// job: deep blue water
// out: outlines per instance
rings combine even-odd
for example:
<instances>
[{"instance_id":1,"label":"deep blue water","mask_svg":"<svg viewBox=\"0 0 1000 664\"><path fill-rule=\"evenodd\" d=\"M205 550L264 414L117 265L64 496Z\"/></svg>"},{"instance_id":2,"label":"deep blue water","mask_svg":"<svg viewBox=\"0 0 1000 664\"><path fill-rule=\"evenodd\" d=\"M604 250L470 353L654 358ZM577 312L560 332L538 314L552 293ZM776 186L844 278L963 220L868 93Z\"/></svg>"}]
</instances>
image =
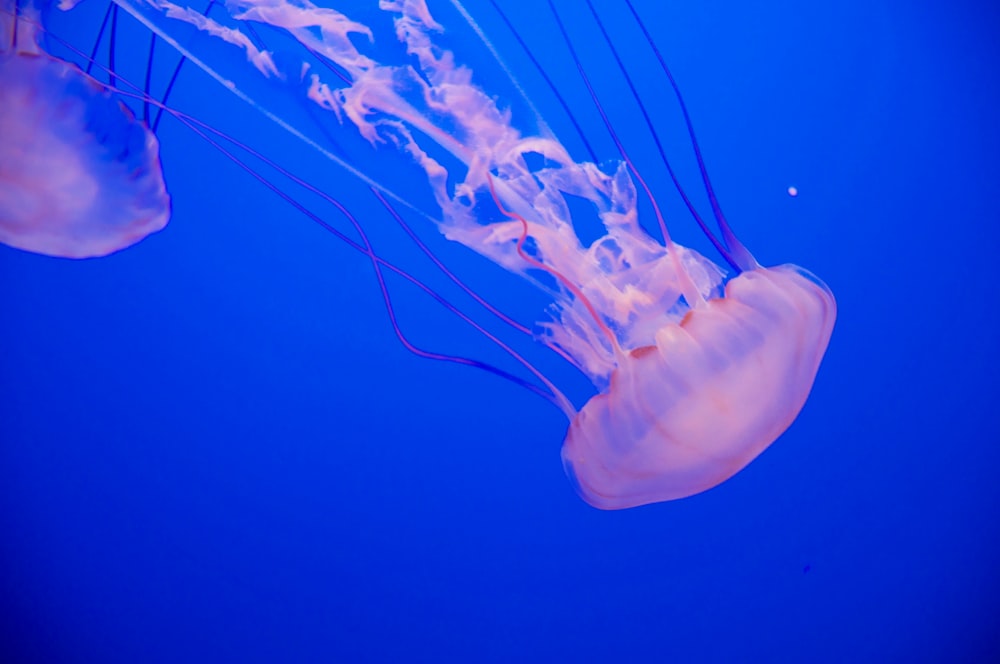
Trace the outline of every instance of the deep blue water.
<instances>
[{"instance_id":1,"label":"deep blue water","mask_svg":"<svg viewBox=\"0 0 1000 664\"><path fill-rule=\"evenodd\" d=\"M638 3L685 93L717 191L738 234L764 264L796 262L824 278L838 298L839 320L811 398L790 430L748 468L721 486L692 498L619 512L598 512L577 499L558 459L566 419L546 401L490 373L414 357L394 337L368 263L256 182L179 123L165 119L158 132L174 215L166 230L106 259L69 262L0 247L0 654L3 662L806 662L984 662L1000 658L998 546L998 307L992 262L999 235L998 10L984 2L662 3ZM249 140L349 203L384 252L451 296L456 294L395 234L377 202L190 66L183 71L172 103ZM412 287L389 280L401 323L413 341L434 350L469 355L512 369L503 356ZM697 177L663 80L613 1L599 3L669 136L686 183ZM544 300L527 284L461 248L438 240L434 246L479 291L526 322L538 320ZM527 7L510 11L608 159L615 155L544 12L535 20ZM572 138L568 123L486 3L469 3L557 131ZM670 191L631 105L614 102L612 111L658 191ZM521 346L580 405L588 396L586 381L529 343ZM618 78L596 38L587 50L594 76L612 89ZM680 241L699 245L694 224L676 209L669 220ZM586 15L561 2L579 40L596 34ZM92 23L64 23L64 37L89 45ZM117 57L137 63L146 52L124 49ZM433 243L434 229L412 220Z\"/></svg>"}]
</instances>

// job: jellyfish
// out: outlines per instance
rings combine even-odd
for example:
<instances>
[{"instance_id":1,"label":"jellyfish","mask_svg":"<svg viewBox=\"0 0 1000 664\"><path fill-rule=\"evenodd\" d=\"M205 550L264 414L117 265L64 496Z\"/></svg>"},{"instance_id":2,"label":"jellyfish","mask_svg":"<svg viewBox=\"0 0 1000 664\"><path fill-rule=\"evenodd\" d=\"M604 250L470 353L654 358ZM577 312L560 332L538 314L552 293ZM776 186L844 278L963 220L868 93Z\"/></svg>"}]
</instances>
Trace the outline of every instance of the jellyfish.
<instances>
[{"instance_id":1,"label":"jellyfish","mask_svg":"<svg viewBox=\"0 0 1000 664\"><path fill-rule=\"evenodd\" d=\"M561 453L564 468L584 502L601 509L620 509L692 496L720 484L740 471L790 427L810 393L835 322L837 305L830 290L818 278L796 265L761 266L739 240L718 205L683 99L677 94L718 232L700 216L663 156L675 188L732 275L695 250L674 241L652 190L609 120L551 0L546 3L619 153L610 161L575 157L543 118L481 26L459 0L439 5L474 33L502 70L520 104L506 105L445 42L451 28L435 18L425 0L381 0L361 21L358 8L320 7L307 0L232 0L200 10L168 0L116 0L117 4L229 90L371 188L393 217L403 223L397 208L431 220L444 235L531 282L551 297L551 307L531 334L589 378L596 391L579 409L546 377L516 356L543 385L536 390L565 412L569 422ZM390 164L380 174L360 167L338 141L348 135ZM572 199L587 201L604 234L588 244L581 241ZM395 192L393 177L422 178L432 204L417 203ZM673 77L630 0L624 6L632 13L675 92ZM639 222L639 202L644 196L653 211L659 240ZM398 269L379 258L365 238L356 248L370 256L376 268ZM478 302L520 331L529 332L479 298ZM645 115L649 116L624 67L620 68ZM584 3L608 38L592 0ZM513 29L497 3L490 0L496 17Z\"/></svg>"},{"instance_id":2,"label":"jellyfish","mask_svg":"<svg viewBox=\"0 0 1000 664\"><path fill-rule=\"evenodd\" d=\"M38 45L38 17L30 6L16 7L13 0L4 0L0 8L0 139L0 243L44 255L71 258L100 257L132 245L166 225L170 214L170 203L160 166L157 139L110 90L73 64L46 54Z\"/></svg>"}]
</instances>

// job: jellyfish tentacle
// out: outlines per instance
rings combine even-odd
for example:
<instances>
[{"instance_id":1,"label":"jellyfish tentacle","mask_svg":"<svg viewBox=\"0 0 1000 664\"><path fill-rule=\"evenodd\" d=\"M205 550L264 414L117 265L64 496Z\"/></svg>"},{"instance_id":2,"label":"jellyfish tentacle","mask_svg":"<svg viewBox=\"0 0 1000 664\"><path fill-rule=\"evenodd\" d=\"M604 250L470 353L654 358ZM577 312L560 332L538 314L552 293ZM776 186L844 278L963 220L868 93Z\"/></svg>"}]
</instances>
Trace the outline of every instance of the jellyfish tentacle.
<instances>
[{"instance_id":1,"label":"jellyfish tentacle","mask_svg":"<svg viewBox=\"0 0 1000 664\"><path fill-rule=\"evenodd\" d=\"M164 104L167 103L179 77L181 70L187 59L186 55L183 50L179 50L181 56L173 71L160 101ZM164 110L164 106L159 106L151 127L152 131L156 132L158 128ZM210 0L202 13L206 17L214 4L215 0ZM151 30L152 38L155 40L159 34L155 30ZM125 10L128 11L128 6Z\"/></svg>"},{"instance_id":2,"label":"jellyfish tentacle","mask_svg":"<svg viewBox=\"0 0 1000 664\"><path fill-rule=\"evenodd\" d=\"M468 295L492 314L517 331L530 336L532 332L528 328L493 306L460 279L439 259L413 230L398 211L386 201L377 188L372 188L373 192L387 208L394 219L411 240L446 277L462 289Z\"/></svg>"},{"instance_id":3,"label":"jellyfish tentacle","mask_svg":"<svg viewBox=\"0 0 1000 664\"><path fill-rule=\"evenodd\" d=\"M0 55L7 53L14 55L21 54L39 55L43 53L39 43L40 34L43 30L40 20L40 12L31 0L0 0L0 29L3 33L3 40L0 44ZM9 50L7 38L9 34Z\"/></svg>"},{"instance_id":4,"label":"jellyfish tentacle","mask_svg":"<svg viewBox=\"0 0 1000 664\"><path fill-rule=\"evenodd\" d=\"M618 67L639 109L663 164L673 185L692 217L713 246L732 268L738 272L743 269L733 256L725 244L718 239L708 226L681 184L670 161L667 156L658 132L640 95L629 72L611 38L602 19L597 12L591 0L586 0L587 4Z\"/></svg>"},{"instance_id":5,"label":"jellyfish tentacle","mask_svg":"<svg viewBox=\"0 0 1000 664\"><path fill-rule=\"evenodd\" d=\"M515 212L509 211L504 205L497 194L493 176L487 172L487 177L490 193L496 206L503 215L520 223L522 229L517 241L517 251L521 258L530 265L554 276L560 284L572 293L574 297L581 301L600 331L604 334L616 357L621 355L622 351L617 338L591 302L577 285L572 282L556 269L528 255L524 250L524 245L529 234L529 225L526 219Z\"/></svg>"},{"instance_id":6,"label":"jellyfish tentacle","mask_svg":"<svg viewBox=\"0 0 1000 664\"><path fill-rule=\"evenodd\" d=\"M109 40L108 62L109 80L109 84L112 88L116 86L116 49L118 18L118 4L112 4L112 13Z\"/></svg>"},{"instance_id":7,"label":"jellyfish tentacle","mask_svg":"<svg viewBox=\"0 0 1000 664\"><path fill-rule=\"evenodd\" d=\"M688 110L679 87L661 52L647 27L630 0L624 0L641 30L647 43L651 48L661 68L668 80L681 110L702 181L714 215L727 248L732 252L732 258L737 262L734 266L740 271L754 269L760 267L750 252L738 239L724 215L710 179Z\"/></svg>"},{"instance_id":8,"label":"jellyfish tentacle","mask_svg":"<svg viewBox=\"0 0 1000 664\"><path fill-rule=\"evenodd\" d=\"M151 33L149 47L147 55L143 89L144 93L147 98L151 97L152 71L157 37L155 33ZM143 101L143 120L149 127L151 118L150 115L150 105L148 101Z\"/></svg>"},{"instance_id":9,"label":"jellyfish tentacle","mask_svg":"<svg viewBox=\"0 0 1000 664\"><path fill-rule=\"evenodd\" d=\"M10 40L10 52L15 52L17 49L18 23L16 18L20 13L20 0L14 0L13 13L15 19L11 21Z\"/></svg>"},{"instance_id":10,"label":"jellyfish tentacle","mask_svg":"<svg viewBox=\"0 0 1000 664\"><path fill-rule=\"evenodd\" d=\"M576 116L558 87L537 58L534 52L524 40L520 32L513 24L496 0L488 0L491 4L531 62L555 96L557 101L568 117L590 158L593 163L598 163L599 159Z\"/></svg>"},{"instance_id":11,"label":"jellyfish tentacle","mask_svg":"<svg viewBox=\"0 0 1000 664\"><path fill-rule=\"evenodd\" d=\"M89 76L96 62L97 52L99 48L111 17L113 9L116 5L112 2L109 2L89 55L86 59L86 65L84 70Z\"/></svg>"},{"instance_id":12,"label":"jellyfish tentacle","mask_svg":"<svg viewBox=\"0 0 1000 664\"><path fill-rule=\"evenodd\" d=\"M484 45L501 68L514 87L517 94L530 110L534 116L540 132L547 136L554 136L554 132L538 109L535 103L525 90L494 44L487 36L484 30L465 7L460 0L449 0ZM494 0L489 0L506 24L513 29L505 14L499 7Z\"/></svg>"},{"instance_id":13,"label":"jellyfish tentacle","mask_svg":"<svg viewBox=\"0 0 1000 664\"><path fill-rule=\"evenodd\" d=\"M639 182L652 206L667 250L679 278L684 296L690 306L694 308L702 306L705 300L681 262L679 252L670 235L660 208L647 183L629 156L606 112L583 66L552 0L547 0L550 8L554 15L561 34L569 50L576 67L601 118L604 125L629 169Z\"/></svg>"},{"instance_id":14,"label":"jellyfish tentacle","mask_svg":"<svg viewBox=\"0 0 1000 664\"><path fill-rule=\"evenodd\" d=\"M363 251L370 259L391 326L397 338L407 351L419 357L477 368L497 375L552 402L556 406L561 408L565 405L560 402L555 390L549 393L521 378L490 364L471 358L428 351L417 346L408 339L398 321L389 290L383 274L382 268L387 262L376 254L361 224L342 204L339 209L361 236L364 247ZM373 194L391 215L398 216L397 212L386 198L375 188L370 188ZM476 330L495 341L504 350L516 357L518 356L506 345L477 325L473 324ZM456 308L442 299L438 301L443 303L450 312L459 313ZM406 277L412 284L416 280L408 275Z\"/></svg>"}]
</instances>

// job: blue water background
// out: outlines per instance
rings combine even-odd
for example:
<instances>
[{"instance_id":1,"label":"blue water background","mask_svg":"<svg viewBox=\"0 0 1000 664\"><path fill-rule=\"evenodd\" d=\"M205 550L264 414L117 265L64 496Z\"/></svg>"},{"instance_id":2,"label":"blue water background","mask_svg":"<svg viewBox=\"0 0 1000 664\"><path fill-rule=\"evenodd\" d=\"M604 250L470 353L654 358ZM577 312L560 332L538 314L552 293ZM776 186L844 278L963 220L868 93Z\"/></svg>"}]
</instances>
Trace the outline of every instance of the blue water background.
<instances>
[{"instance_id":1,"label":"blue water background","mask_svg":"<svg viewBox=\"0 0 1000 664\"><path fill-rule=\"evenodd\" d=\"M165 120L159 132L174 217L165 231L109 258L77 262L0 248L0 653L3 662L845 662L983 662L1000 658L998 547L998 302L995 285L1000 165L998 10L983 2L664 3L637 3L683 87L720 198L739 235L764 264L794 262L820 275L838 297L840 317L810 400L788 432L746 470L710 492L680 501L609 513L592 509L575 497L558 460L567 421L551 404L492 374L415 357L397 343L367 261L301 215L175 121ZM402 240L387 233L385 211L346 174L319 169L302 148L193 68L185 70L173 102L230 131L252 136L270 156L300 166L349 203L388 254L467 306ZM397 279L389 282L404 330L416 344L517 368L429 299ZM525 321L539 320L544 300L529 285L461 248L439 240L434 245L475 288ZM662 78L625 15L603 12L668 129L686 184L698 180ZM607 157L614 155L548 19L533 21L526 8L511 11ZM671 192L632 108L623 101L613 111L658 192ZM620 84L581 5L569 21L605 86ZM532 358L580 404L588 397L587 383L537 347ZM516 71L530 72L515 43L483 3L470 3ZM571 128L535 75L523 74L549 122L578 151ZM669 222L681 241L698 245L696 228L673 202ZM431 242L434 229L412 217Z\"/></svg>"}]
</instances>

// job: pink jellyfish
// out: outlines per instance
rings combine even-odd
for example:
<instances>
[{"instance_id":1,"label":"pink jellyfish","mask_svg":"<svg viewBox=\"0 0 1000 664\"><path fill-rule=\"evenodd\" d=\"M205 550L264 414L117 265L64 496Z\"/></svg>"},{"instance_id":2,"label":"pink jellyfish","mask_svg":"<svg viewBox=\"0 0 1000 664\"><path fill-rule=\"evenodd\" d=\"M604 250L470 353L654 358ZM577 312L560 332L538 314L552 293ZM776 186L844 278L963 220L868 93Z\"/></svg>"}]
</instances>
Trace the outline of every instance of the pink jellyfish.
<instances>
[{"instance_id":1,"label":"pink jellyfish","mask_svg":"<svg viewBox=\"0 0 1000 664\"><path fill-rule=\"evenodd\" d=\"M745 467L791 425L807 399L837 317L834 296L820 280L797 266L761 267L732 231L716 200L682 100L681 106L720 235L716 238L674 178L674 184L693 217L736 275L726 281L723 270L698 253L673 241L652 192L607 119L605 123L621 155L613 164L575 160L527 98L522 99L534 118L519 118L474 81L474 73L438 41L447 28L435 20L424 0L380 0L378 17L367 23L305 0L235 0L212 6L211 15L168 0L117 0L120 5L233 92L372 187L384 204L388 198L417 210L380 181L386 177L424 177L437 207L425 215L447 236L535 283L553 299L537 339L589 376L598 393L577 410L554 385L529 366L571 422L562 447L563 464L582 498L596 508L617 509L689 496L718 485ZM362 172L323 143L336 131L346 132L397 158L381 178ZM587 246L579 238L568 198L588 200L605 233ZM460 17L495 58L517 94L524 94L483 29L458 0L450 0ZM651 201L662 241L655 240L639 223L639 190ZM551 0L559 29L602 117L603 110ZM296 119L271 109L278 93L309 111ZM399 56L390 64L371 44L396 46ZM662 66L663 60L629 0L625 1ZM624 68L620 68L644 114L649 117ZM590 0L585 1L603 33L608 35ZM489 0L497 16L510 26L496 2ZM196 53L186 44L212 44ZM387 265L366 247L375 265Z\"/></svg>"},{"instance_id":2,"label":"pink jellyfish","mask_svg":"<svg viewBox=\"0 0 1000 664\"><path fill-rule=\"evenodd\" d=\"M167 225L171 206L160 168L157 138L109 90L74 65L41 52L35 37L39 26L37 15L28 8L14 6L14 0L4 0L0 8L0 210L0 243L44 255L72 258L100 257L129 246Z\"/></svg>"}]
</instances>

